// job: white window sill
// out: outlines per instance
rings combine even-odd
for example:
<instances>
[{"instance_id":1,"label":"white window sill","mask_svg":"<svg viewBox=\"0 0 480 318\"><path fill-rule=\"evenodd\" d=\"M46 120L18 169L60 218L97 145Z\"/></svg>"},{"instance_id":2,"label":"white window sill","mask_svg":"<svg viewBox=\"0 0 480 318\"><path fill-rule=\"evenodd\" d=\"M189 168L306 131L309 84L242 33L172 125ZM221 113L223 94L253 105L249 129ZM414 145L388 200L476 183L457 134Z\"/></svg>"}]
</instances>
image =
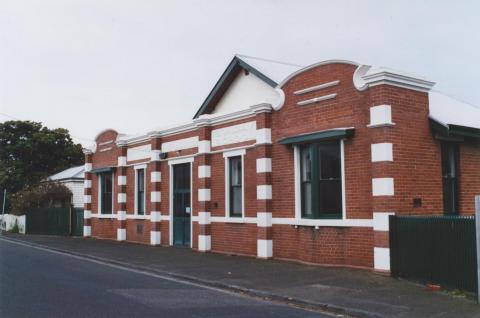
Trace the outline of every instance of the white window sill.
<instances>
[{"instance_id":1,"label":"white window sill","mask_svg":"<svg viewBox=\"0 0 480 318\"><path fill-rule=\"evenodd\" d=\"M134 215L130 214L127 214L126 217L126 219L133 219L144 220L148 220L150 219L150 215L144 215L132 214Z\"/></svg>"},{"instance_id":2,"label":"white window sill","mask_svg":"<svg viewBox=\"0 0 480 318\"><path fill-rule=\"evenodd\" d=\"M91 214L92 219L93 218L106 219L115 219L117 218L117 214L111 213L113 214Z\"/></svg>"},{"instance_id":3,"label":"white window sill","mask_svg":"<svg viewBox=\"0 0 480 318\"><path fill-rule=\"evenodd\" d=\"M273 224L280 224L296 226L326 227L373 227L373 219L309 219L287 218L273 218L272 221Z\"/></svg>"}]
</instances>

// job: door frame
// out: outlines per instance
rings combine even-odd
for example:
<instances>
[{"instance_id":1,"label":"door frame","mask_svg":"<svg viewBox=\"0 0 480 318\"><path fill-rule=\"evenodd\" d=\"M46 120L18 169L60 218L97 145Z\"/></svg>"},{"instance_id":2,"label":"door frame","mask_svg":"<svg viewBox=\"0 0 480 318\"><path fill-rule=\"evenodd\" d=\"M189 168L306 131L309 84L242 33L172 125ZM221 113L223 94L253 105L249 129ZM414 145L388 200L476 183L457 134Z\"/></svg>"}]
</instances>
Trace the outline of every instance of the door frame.
<instances>
[{"instance_id":1,"label":"door frame","mask_svg":"<svg viewBox=\"0 0 480 318\"><path fill-rule=\"evenodd\" d=\"M193 216L193 208L194 204L193 199L193 167L194 157L193 156L189 157L186 157L175 159L168 160L169 170L169 245L173 247L173 165L188 163L190 164L190 200L191 204L190 223L190 248L192 248L193 238L192 233L193 235L193 226L192 222Z\"/></svg>"}]
</instances>

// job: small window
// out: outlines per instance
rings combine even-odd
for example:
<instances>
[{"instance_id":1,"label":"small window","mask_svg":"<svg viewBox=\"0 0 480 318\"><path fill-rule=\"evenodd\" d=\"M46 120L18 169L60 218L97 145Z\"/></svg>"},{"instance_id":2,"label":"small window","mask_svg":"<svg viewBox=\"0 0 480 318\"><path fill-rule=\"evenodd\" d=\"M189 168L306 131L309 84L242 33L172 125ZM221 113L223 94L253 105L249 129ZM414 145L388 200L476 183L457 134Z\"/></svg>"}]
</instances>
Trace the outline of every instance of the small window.
<instances>
[{"instance_id":1,"label":"small window","mask_svg":"<svg viewBox=\"0 0 480 318\"><path fill-rule=\"evenodd\" d=\"M242 160L241 156L237 156L228 158L229 170L229 211L231 217L241 217L243 208L242 207L242 191Z\"/></svg>"},{"instance_id":2,"label":"small window","mask_svg":"<svg viewBox=\"0 0 480 318\"><path fill-rule=\"evenodd\" d=\"M341 157L340 142L335 141L317 143L302 145L300 148L300 161L301 177L300 184L302 217L307 218L341 218L342 214L342 189L341 166Z\"/></svg>"},{"instance_id":3,"label":"small window","mask_svg":"<svg viewBox=\"0 0 480 318\"><path fill-rule=\"evenodd\" d=\"M458 215L458 209L458 144L451 142L444 142L441 144L442 166L443 200L444 210L444 215Z\"/></svg>"},{"instance_id":4,"label":"small window","mask_svg":"<svg viewBox=\"0 0 480 318\"><path fill-rule=\"evenodd\" d=\"M113 196L113 175L110 173L103 173L99 175L100 191L100 214L112 214Z\"/></svg>"},{"instance_id":5,"label":"small window","mask_svg":"<svg viewBox=\"0 0 480 318\"><path fill-rule=\"evenodd\" d=\"M145 169L137 169L136 172L136 210L137 214L142 215L144 215L145 211Z\"/></svg>"}]
</instances>

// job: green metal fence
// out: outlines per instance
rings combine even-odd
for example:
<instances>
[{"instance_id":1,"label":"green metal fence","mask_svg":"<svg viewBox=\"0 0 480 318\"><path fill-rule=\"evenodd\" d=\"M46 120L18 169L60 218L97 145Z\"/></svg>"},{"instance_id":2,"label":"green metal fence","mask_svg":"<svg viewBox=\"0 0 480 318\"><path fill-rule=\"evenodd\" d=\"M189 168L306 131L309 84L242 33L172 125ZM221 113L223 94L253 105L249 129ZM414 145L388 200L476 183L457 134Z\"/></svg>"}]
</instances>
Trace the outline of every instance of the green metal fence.
<instances>
[{"instance_id":1,"label":"green metal fence","mask_svg":"<svg viewBox=\"0 0 480 318\"><path fill-rule=\"evenodd\" d=\"M30 208L26 215L26 233L29 234L61 235L70 235L70 223L71 213L70 208Z\"/></svg>"},{"instance_id":2,"label":"green metal fence","mask_svg":"<svg viewBox=\"0 0 480 318\"><path fill-rule=\"evenodd\" d=\"M428 283L437 283L448 289L459 289L471 292L477 292L477 271L475 221L475 217L445 216L390 216L390 242L391 272L393 276L406 278Z\"/></svg>"},{"instance_id":3,"label":"green metal fence","mask_svg":"<svg viewBox=\"0 0 480 318\"><path fill-rule=\"evenodd\" d=\"M74 208L72 209L71 222L71 235L76 236L81 236L83 235L84 217L84 209L80 208Z\"/></svg>"}]
</instances>

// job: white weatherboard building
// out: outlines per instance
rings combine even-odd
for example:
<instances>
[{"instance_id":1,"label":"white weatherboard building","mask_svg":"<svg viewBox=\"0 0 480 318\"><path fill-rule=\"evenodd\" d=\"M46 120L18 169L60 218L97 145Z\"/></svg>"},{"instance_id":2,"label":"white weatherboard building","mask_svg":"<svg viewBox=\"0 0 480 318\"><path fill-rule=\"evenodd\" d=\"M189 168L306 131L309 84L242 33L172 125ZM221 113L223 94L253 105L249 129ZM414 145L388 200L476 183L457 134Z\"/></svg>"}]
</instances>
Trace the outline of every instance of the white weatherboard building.
<instances>
[{"instance_id":1,"label":"white weatherboard building","mask_svg":"<svg viewBox=\"0 0 480 318\"><path fill-rule=\"evenodd\" d=\"M72 167L53 175L46 180L58 182L64 185L71 190L72 194L72 205L76 208L83 208L83 204L84 170L84 165L80 166Z\"/></svg>"}]
</instances>

